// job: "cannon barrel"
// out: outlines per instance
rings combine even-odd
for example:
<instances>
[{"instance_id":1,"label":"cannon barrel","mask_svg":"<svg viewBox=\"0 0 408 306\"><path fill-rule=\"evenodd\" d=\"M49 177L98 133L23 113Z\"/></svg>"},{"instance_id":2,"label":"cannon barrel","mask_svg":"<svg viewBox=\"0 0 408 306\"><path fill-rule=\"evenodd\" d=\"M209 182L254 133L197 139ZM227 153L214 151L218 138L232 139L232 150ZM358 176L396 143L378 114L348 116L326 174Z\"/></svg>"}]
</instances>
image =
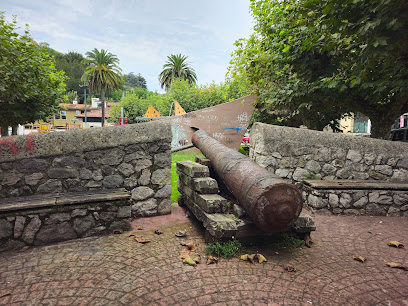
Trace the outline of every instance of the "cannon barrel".
<instances>
[{"instance_id":1,"label":"cannon barrel","mask_svg":"<svg viewBox=\"0 0 408 306\"><path fill-rule=\"evenodd\" d=\"M211 137L203 130L199 130L194 133L192 140L193 144L210 160L211 164L218 175L235 197L251 218L257 227L266 233L279 232L287 230L292 226L297 219L302 208L303 198L298 188L260 166L242 154L227 147Z\"/></svg>"}]
</instances>

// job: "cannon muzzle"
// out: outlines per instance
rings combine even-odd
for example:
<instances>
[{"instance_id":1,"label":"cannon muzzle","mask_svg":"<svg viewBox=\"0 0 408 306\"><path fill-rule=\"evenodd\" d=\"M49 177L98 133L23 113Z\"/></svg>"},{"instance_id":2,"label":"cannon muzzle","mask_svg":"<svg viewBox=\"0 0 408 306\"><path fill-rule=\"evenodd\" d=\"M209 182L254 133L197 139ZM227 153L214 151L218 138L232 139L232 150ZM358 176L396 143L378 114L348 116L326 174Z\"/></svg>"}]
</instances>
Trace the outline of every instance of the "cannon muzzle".
<instances>
[{"instance_id":1,"label":"cannon muzzle","mask_svg":"<svg viewBox=\"0 0 408 306\"><path fill-rule=\"evenodd\" d=\"M296 186L287 182L281 178L258 165L242 154L227 147L211 137L203 130L199 130L194 133L192 140L193 143L210 161L214 169L218 175L248 214L258 228L267 233L278 232L284 231L289 229L297 219L301 211L303 200L302 195Z\"/></svg>"}]
</instances>

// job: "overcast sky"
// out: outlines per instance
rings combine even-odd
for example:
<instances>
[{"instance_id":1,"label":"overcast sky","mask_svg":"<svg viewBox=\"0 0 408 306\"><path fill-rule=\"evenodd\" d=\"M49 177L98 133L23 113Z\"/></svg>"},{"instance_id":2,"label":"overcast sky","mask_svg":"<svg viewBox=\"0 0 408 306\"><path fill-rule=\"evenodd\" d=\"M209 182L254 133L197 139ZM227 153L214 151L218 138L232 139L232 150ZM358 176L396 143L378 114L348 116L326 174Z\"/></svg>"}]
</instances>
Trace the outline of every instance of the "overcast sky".
<instances>
[{"instance_id":1,"label":"overcast sky","mask_svg":"<svg viewBox=\"0 0 408 306\"><path fill-rule=\"evenodd\" d=\"M248 11L250 0L208 0L204 1L184 0L37 0L1 0L1 11L5 11L7 19L11 20L13 14L17 16L17 21L22 29L28 23L31 36L38 42L46 42L54 49L63 53L74 51L84 54L94 48L107 50L118 56L123 73L140 73L146 78L148 90L163 92L158 81L158 76L168 55L180 53L187 56L198 77L198 84L207 84L213 81L217 83L224 81L235 40L248 37L252 29L252 19Z\"/></svg>"}]
</instances>

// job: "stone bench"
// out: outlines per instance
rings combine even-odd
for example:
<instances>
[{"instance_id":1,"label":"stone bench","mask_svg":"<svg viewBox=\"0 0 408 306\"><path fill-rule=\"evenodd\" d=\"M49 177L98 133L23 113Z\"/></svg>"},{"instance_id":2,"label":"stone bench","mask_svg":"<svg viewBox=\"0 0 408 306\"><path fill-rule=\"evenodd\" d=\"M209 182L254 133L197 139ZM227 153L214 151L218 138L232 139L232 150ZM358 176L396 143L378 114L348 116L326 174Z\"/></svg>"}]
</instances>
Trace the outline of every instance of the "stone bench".
<instances>
[{"instance_id":1,"label":"stone bench","mask_svg":"<svg viewBox=\"0 0 408 306\"><path fill-rule=\"evenodd\" d=\"M76 193L59 193L0 199L0 251L18 249L28 245L41 245L78 238L112 233L116 230L126 231L130 229L131 213L130 192L123 189L111 189Z\"/></svg>"},{"instance_id":2,"label":"stone bench","mask_svg":"<svg viewBox=\"0 0 408 306\"><path fill-rule=\"evenodd\" d=\"M328 214L360 215L383 216L388 216L392 217L403 216L408 217L408 182L357 180L305 180L302 187L307 207L317 213Z\"/></svg>"}]
</instances>

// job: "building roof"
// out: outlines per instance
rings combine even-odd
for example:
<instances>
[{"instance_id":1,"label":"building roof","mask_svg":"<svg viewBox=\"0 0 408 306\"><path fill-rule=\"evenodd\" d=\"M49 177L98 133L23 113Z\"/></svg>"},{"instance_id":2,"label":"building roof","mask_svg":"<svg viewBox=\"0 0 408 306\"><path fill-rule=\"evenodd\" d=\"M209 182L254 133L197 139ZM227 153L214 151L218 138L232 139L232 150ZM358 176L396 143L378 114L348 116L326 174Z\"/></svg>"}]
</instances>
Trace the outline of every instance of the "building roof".
<instances>
[{"instance_id":1,"label":"building roof","mask_svg":"<svg viewBox=\"0 0 408 306\"><path fill-rule=\"evenodd\" d=\"M102 109L100 108L96 109L92 109L91 111L87 111L87 117L90 118L101 118L102 116ZM111 108L106 108L105 111L105 118L110 118L110 112ZM78 118L83 118L85 117L85 113L81 114L74 116Z\"/></svg>"},{"instance_id":2,"label":"building roof","mask_svg":"<svg viewBox=\"0 0 408 306\"><path fill-rule=\"evenodd\" d=\"M85 110L85 105L83 104L77 104L65 103L61 103L58 105L64 109L71 110ZM91 105L87 104L87 110L90 110L92 108Z\"/></svg>"}]
</instances>

